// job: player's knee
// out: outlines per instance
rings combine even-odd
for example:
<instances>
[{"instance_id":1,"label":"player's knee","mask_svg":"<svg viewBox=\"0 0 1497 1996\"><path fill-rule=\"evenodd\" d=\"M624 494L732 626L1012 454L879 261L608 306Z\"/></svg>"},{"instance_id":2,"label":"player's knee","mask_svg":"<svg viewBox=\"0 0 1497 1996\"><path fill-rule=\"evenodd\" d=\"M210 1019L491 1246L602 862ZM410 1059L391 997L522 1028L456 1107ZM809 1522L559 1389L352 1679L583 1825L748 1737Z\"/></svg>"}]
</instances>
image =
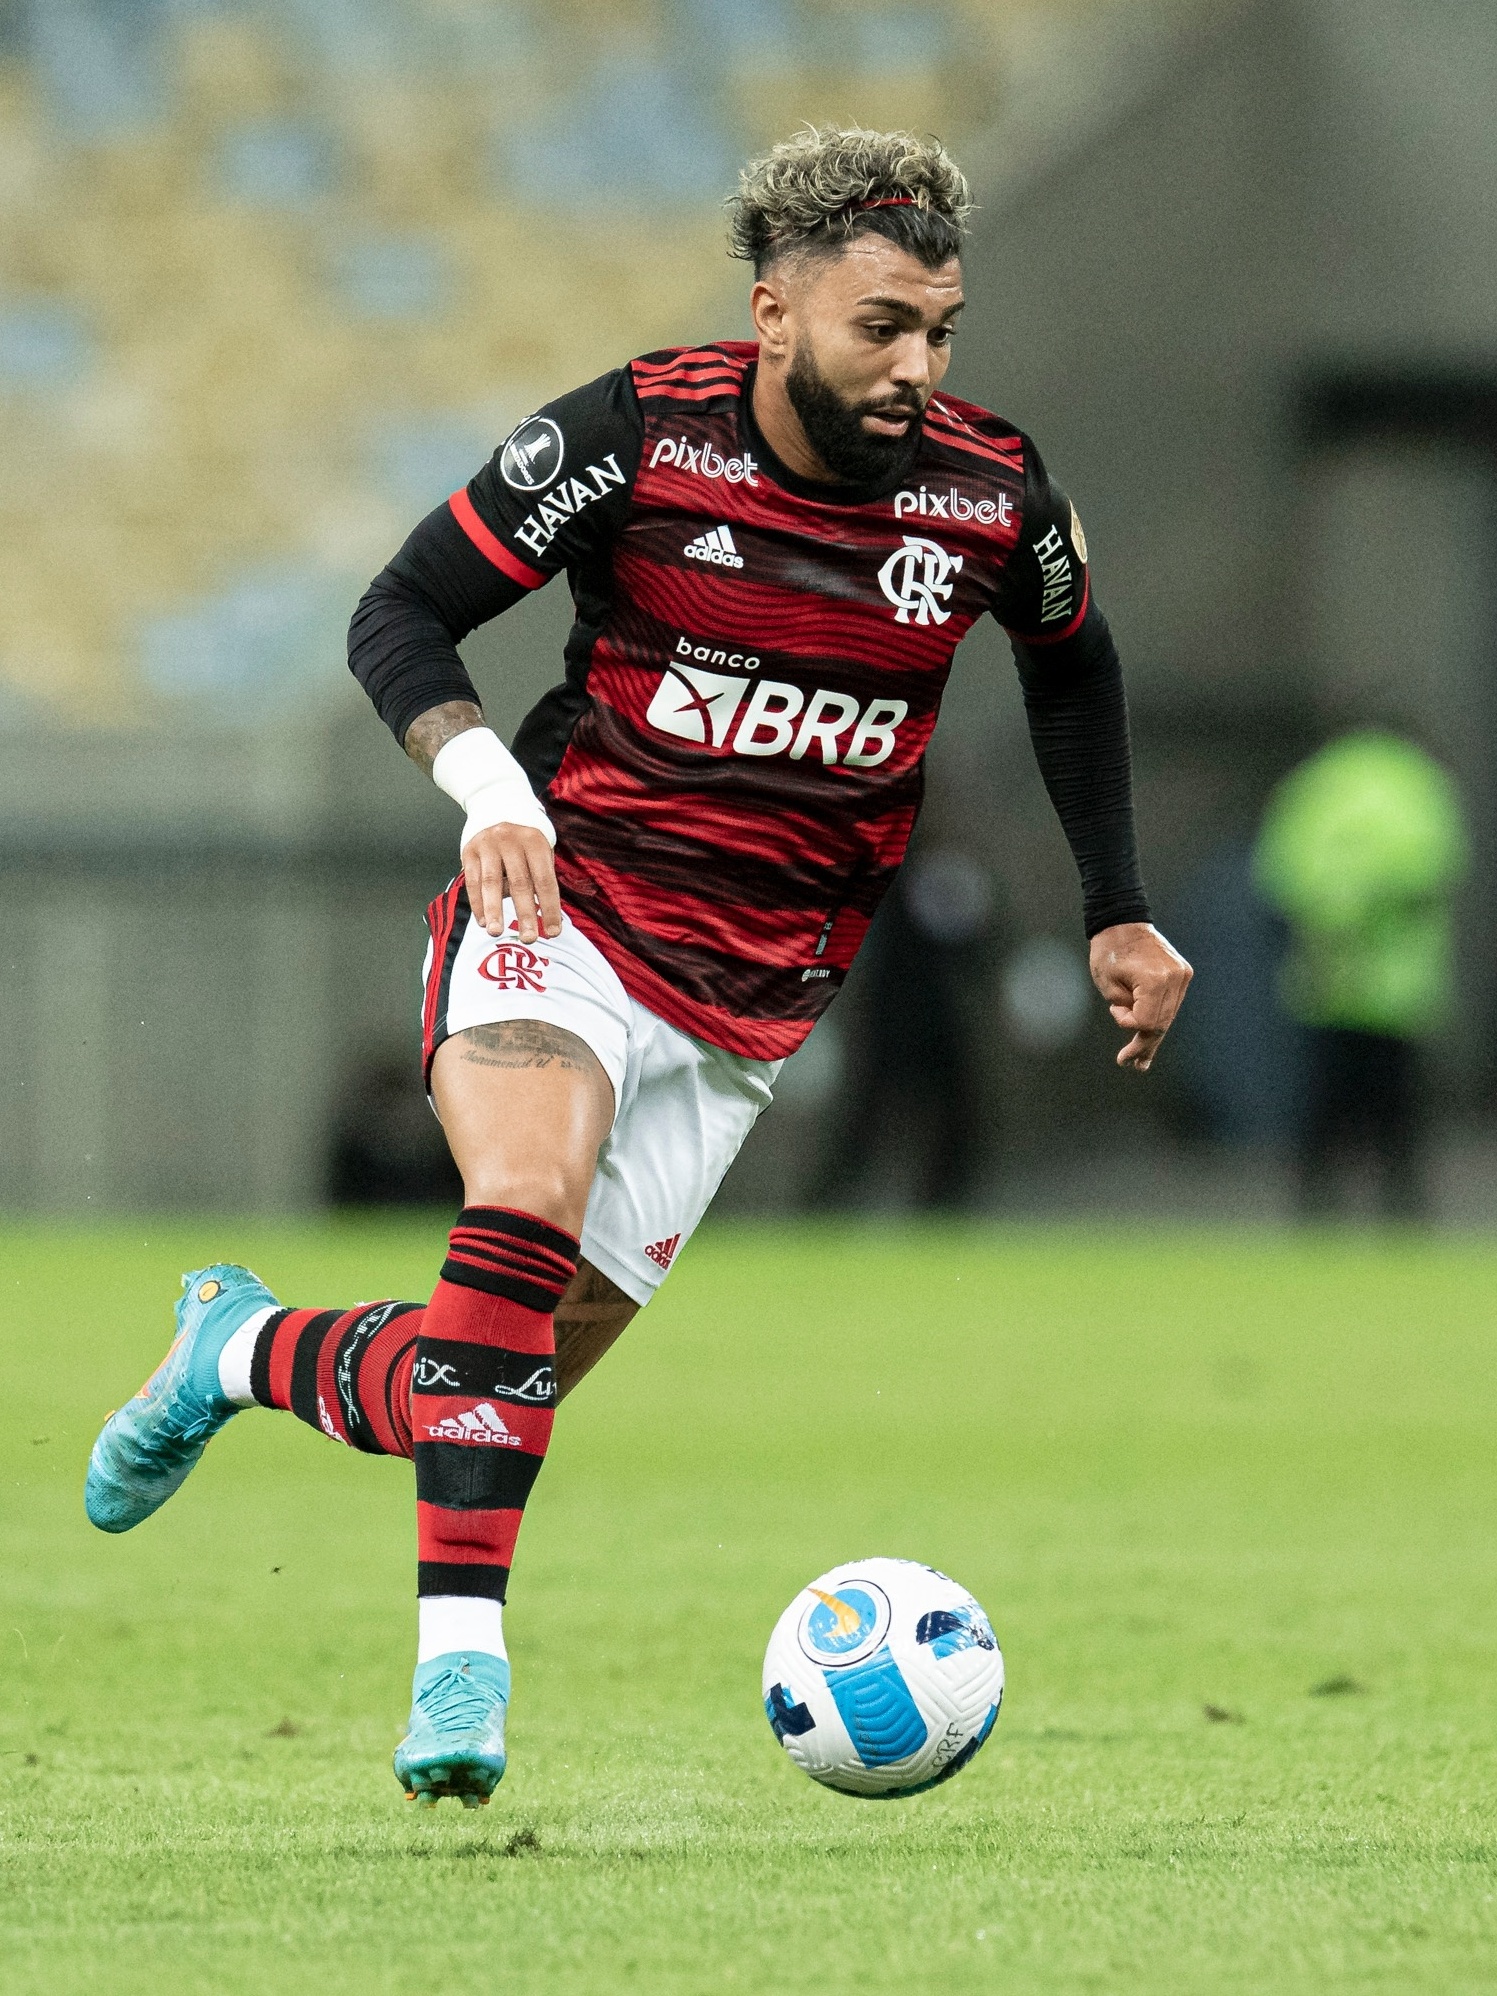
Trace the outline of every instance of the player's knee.
<instances>
[{"instance_id":1,"label":"player's knee","mask_svg":"<svg viewBox=\"0 0 1497 1996\"><path fill-rule=\"evenodd\" d=\"M590 1186L576 1174L559 1165L534 1164L521 1169L484 1167L465 1173L465 1203L469 1206L495 1206L528 1213L576 1233L579 1229Z\"/></svg>"}]
</instances>

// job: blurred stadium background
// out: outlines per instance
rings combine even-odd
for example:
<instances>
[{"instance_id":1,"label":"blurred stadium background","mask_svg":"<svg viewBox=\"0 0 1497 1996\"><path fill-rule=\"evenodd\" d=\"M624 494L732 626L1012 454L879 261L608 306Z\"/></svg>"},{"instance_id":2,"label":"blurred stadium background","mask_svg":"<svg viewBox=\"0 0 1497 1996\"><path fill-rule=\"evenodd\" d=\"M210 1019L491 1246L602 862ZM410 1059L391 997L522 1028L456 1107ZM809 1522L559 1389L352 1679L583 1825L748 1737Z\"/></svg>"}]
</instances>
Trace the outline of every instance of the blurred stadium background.
<instances>
[{"instance_id":1,"label":"blurred stadium background","mask_svg":"<svg viewBox=\"0 0 1497 1996\"><path fill-rule=\"evenodd\" d=\"M0 0L0 1207L296 1210L338 1199L446 1196L440 1142L414 1077L421 909L453 867L455 813L401 758L345 671L343 629L368 576L534 403L654 345L744 332L744 272L723 257L721 206L740 158L809 117L937 129L969 167L981 206L954 386L1029 428L1080 507L1131 684L1145 860L1160 919L1202 972L1177 1040L1146 1087L1112 1071L1113 1030L1087 991L1072 868L1032 768L1007 646L992 628L965 644L935 749L924 840L877 951L801 1056L723 1193L728 1210L791 1210L815 1201L900 1209L930 1192L919 1144L956 1147L956 1194L981 1209L1285 1212L1296 1039L1274 996L1275 935L1249 890L1247 855L1269 791L1310 749L1348 725L1385 724L1424 742L1458 778L1476 853L1461 912L1457 1006L1432 1070L1441 1215L1485 1219L1497 1194L1497 694L1493 683L1497 422L1497 12L1474 1L922 0ZM559 584L468 644L478 683L503 733L556 676L569 605ZM893 1130L857 1122L870 1032L909 1004L905 1046L942 1031L958 1043L935 1102L898 1088ZM938 949L944 1026L921 1020L903 925Z\"/></svg>"}]
</instances>

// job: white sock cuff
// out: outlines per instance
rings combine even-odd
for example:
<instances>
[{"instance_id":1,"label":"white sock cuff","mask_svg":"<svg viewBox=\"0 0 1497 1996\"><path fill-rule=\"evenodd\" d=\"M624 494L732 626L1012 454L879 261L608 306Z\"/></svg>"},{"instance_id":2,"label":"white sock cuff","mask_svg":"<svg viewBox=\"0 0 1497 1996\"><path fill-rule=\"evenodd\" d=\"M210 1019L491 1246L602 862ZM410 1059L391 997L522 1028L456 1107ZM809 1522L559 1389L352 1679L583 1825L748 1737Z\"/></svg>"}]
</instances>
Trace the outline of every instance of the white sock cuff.
<instances>
[{"instance_id":1,"label":"white sock cuff","mask_svg":"<svg viewBox=\"0 0 1497 1996\"><path fill-rule=\"evenodd\" d=\"M230 1336L220 1355L218 1366L220 1388L226 1398L239 1408L256 1405L250 1382L255 1345L260 1331L271 1316L278 1313L282 1306L272 1304L256 1312Z\"/></svg>"},{"instance_id":2,"label":"white sock cuff","mask_svg":"<svg viewBox=\"0 0 1497 1996\"><path fill-rule=\"evenodd\" d=\"M450 1652L477 1652L507 1658L503 1636L501 1603L488 1598L463 1596L432 1596L419 1599L418 1665Z\"/></svg>"}]
</instances>

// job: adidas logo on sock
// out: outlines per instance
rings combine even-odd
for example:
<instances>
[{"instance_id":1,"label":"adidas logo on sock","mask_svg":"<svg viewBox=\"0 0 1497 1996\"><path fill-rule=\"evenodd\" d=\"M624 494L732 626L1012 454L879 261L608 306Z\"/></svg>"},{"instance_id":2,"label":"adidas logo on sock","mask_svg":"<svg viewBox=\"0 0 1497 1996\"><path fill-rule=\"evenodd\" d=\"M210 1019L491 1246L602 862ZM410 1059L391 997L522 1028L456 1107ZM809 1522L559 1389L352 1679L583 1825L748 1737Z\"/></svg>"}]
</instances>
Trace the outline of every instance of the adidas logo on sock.
<instances>
[{"instance_id":1,"label":"adidas logo on sock","mask_svg":"<svg viewBox=\"0 0 1497 1996\"><path fill-rule=\"evenodd\" d=\"M471 1409L464 1409L426 1427L425 1434L432 1439L450 1442L510 1447L522 1447L521 1438L510 1431L494 1407L485 1401Z\"/></svg>"},{"instance_id":2,"label":"adidas logo on sock","mask_svg":"<svg viewBox=\"0 0 1497 1996\"><path fill-rule=\"evenodd\" d=\"M680 1233L648 1245L643 1250L646 1256L664 1269L668 1269L680 1242Z\"/></svg>"},{"instance_id":3,"label":"adidas logo on sock","mask_svg":"<svg viewBox=\"0 0 1497 1996\"><path fill-rule=\"evenodd\" d=\"M744 568L744 561L737 551L728 526L722 525L700 536L687 545L684 551L686 558L737 569Z\"/></svg>"}]
</instances>

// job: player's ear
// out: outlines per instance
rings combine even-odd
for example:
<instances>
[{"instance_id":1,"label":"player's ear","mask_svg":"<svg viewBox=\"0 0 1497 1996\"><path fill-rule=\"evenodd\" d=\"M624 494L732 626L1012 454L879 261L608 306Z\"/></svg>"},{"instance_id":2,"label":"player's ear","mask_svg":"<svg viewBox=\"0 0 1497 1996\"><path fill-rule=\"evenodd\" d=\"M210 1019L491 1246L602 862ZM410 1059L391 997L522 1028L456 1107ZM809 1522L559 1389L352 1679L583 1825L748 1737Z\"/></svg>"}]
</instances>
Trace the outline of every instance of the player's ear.
<instances>
[{"instance_id":1,"label":"player's ear","mask_svg":"<svg viewBox=\"0 0 1497 1996\"><path fill-rule=\"evenodd\" d=\"M772 272L755 282L750 295L750 311L763 356L767 360L781 360L787 356L791 345L788 298L784 284L777 281Z\"/></svg>"}]
</instances>

